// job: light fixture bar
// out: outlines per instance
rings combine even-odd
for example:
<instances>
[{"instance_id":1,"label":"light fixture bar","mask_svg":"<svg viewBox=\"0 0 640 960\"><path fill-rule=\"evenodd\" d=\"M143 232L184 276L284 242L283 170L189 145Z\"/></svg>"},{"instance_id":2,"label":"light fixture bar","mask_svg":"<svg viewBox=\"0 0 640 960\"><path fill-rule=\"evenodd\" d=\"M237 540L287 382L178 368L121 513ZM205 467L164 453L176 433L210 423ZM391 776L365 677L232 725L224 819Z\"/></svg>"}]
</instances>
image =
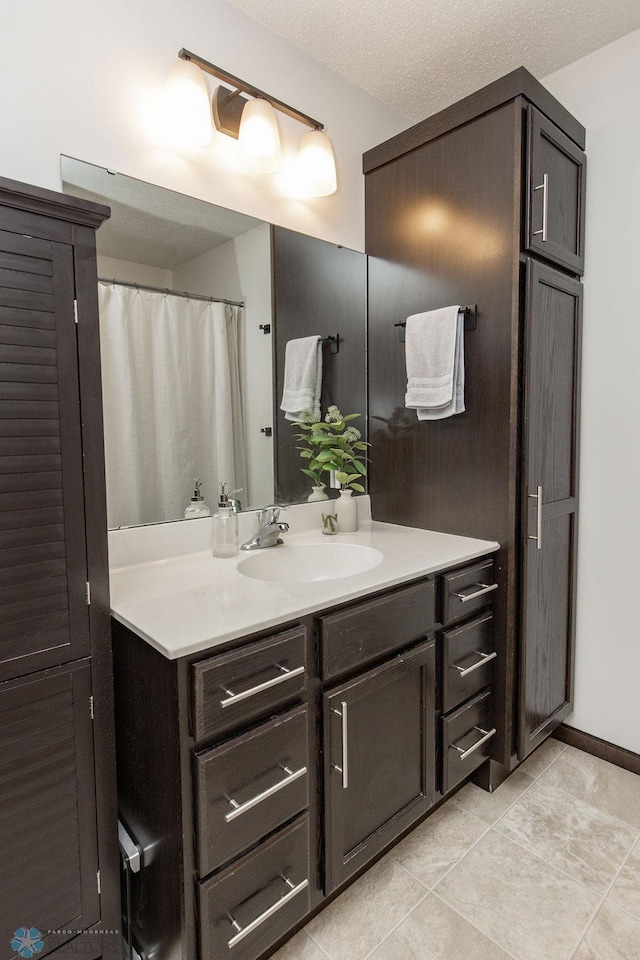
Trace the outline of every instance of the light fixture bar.
<instances>
[{"instance_id":1,"label":"light fixture bar","mask_svg":"<svg viewBox=\"0 0 640 960\"><path fill-rule=\"evenodd\" d=\"M205 72L231 85L236 89L256 98L260 98L269 102L275 109L312 128L323 131L324 125L316 120L251 85L183 48L177 53L180 59L192 62Z\"/></svg>"}]
</instances>

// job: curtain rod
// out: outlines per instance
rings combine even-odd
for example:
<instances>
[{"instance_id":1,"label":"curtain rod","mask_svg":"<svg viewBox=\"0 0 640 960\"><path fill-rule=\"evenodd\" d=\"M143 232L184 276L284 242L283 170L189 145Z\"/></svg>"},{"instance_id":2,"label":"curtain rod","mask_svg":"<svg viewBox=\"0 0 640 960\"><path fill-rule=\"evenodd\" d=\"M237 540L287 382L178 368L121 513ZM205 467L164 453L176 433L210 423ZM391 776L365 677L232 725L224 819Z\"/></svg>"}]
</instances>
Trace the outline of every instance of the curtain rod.
<instances>
[{"instance_id":1,"label":"curtain rod","mask_svg":"<svg viewBox=\"0 0 640 960\"><path fill-rule=\"evenodd\" d=\"M166 288L160 288L148 285L108 278L98 277L99 282L123 286L136 289L189 299L210 302L220 302L232 306L245 307L244 301L236 301L227 299L193 294L185 291L177 291Z\"/></svg>"}]
</instances>

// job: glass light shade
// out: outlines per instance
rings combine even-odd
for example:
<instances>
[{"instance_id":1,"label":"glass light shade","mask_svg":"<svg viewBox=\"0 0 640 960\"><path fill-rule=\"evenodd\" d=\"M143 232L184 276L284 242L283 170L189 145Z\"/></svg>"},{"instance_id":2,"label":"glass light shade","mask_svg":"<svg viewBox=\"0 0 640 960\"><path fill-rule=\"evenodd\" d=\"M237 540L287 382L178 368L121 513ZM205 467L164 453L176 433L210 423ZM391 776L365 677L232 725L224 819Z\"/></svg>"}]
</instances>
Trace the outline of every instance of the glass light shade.
<instances>
[{"instance_id":1,"label":"glass light shade","mask_svg":"<svg viewBox=\"0 0 640 960\"><path fill-rule=\"evenodd\" d=\"M243 108L238 137L238 156L240 167L247 172L264 174L276 172L279 168L281 151L280 138L274 111L270 103L263 99L254 99L248 101Z\"/></svg>"},{"instance_id":2,"label":"glass light shade","mask_svg":"<svg viewBox=\"0 0 640 960\"><path fill-rule=\"evenodd\" d=\"M306 133L303 137L299 148L298 161L301 180L304 184L309 195L315 197L321 197L331 195L337 191L337 178L335 160L330 139L322 130L313 130Z\"/></svg>"},{"instance_id":3,"label":"glass light shade","mask_svg":"<svg viewBox=\"0 0 640 960\"><path fill-rule=\"evenodd\" d=\"M172 66L165 84L165 112L168 135L175 144L189 149L205 146L210 143L212 136L211 110L207 85L203 74L194 62L179 59Z\"/></svg>"}]
</instances>

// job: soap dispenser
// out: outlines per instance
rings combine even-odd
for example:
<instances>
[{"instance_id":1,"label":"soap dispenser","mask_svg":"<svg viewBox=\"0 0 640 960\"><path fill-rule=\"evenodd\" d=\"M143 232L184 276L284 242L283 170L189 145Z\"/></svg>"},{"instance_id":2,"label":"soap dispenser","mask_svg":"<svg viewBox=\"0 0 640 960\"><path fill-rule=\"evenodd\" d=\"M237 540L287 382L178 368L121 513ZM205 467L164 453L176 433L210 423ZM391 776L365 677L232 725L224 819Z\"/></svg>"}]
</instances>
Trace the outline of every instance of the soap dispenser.
<instances>
[{"instance_id":1,"label":"soap dispenser","mask_svg":"<svg viewBox=\"0 0 640 960\"><path fill-rule=\"evenodd\" d=\"M204 501L201 490L202 482L198 477L194 481L194 490L190 503L185 510L185 519L206 517L211 515L211 511Z\"/></svg>"},{"instance_id":2,"label":"soap dispenser","mask_svg":"<svg viewBox=\"0 0 640 960\"><path fill-rule=\"evenodd\" d=\"M226 483L221 483L221 491L217 511L213 517L212 526L212 553L214 557L223 558L231 557L237 555L239 544L237 515L233 510L225 489Z\"/></svg>"}]
</instances>

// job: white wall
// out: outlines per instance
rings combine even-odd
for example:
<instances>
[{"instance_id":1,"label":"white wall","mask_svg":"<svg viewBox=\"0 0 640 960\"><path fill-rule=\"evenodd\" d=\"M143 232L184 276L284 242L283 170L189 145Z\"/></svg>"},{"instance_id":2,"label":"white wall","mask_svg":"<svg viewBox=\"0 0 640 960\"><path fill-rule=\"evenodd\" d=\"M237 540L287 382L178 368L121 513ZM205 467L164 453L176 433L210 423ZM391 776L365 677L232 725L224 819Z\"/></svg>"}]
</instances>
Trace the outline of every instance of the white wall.
<instances>
[{"instance_id":1,"label":"white wall","mask_svg":"<svg viewBox=\"0 0 640 960\"><path fill-rule=\"evenodd\" d=\"M546 86L587 127L587 162L586 257L583 349L576 678L575 710L568 722L579 729L640 753L640 633L636 604L640 590L640 504L640 396L640 320L636 289L640 268L640 108L640 31L636 31L543 80Z\"/></svg>"},{"instance_id":2,"label":"white wall","mask_svg":"<svg viewBox=\"0 0 640 960\"><path fill-rule=\"evenodd\" d=\"M363 248L363 203L362 152L409 125L401 116L221 0L112 0L107 4L73 0L55 3L42 0L21 0L6 11L0 33L0 85L3 92L0 108L0 175L54 189L60 189L59 155L64 153L315 236L358 249ZM277 178L242 175L230 168L236 142L220 134L218 144L190 154L179 154L157 146L147 128L167 73L183 46L324 123L333 142L338 164L339 190L333 197L302 202L283 197ZM307 128L282 115L281 125L289 155Z\"/></svg>"},{"instance_id":3,"label":"white wall","mask_svg":"<svg viewBox=\"0 0 640 960\"><path fill-rule=\"evenodd\" d=\"M116 279L121 281L172 289L173 285L173 275L171 270L161 268L105 256L97 256L97 268L98 276L103 279Z\"/></svg>"},{"instance_id":4,"label":"white wall","mask_svg":"<svg viewBox=\"0 0 640 960\"><path fill-rule=\"evenodd\" d=\"M247 489L239 496L244 509L264 506L272 501L274 488L273 463L273 440L260 432L261 427L272 426L272 337L263 335L259 324L271 324L271 249L269 224L263 224L174 270L174 281L177 289L245 302L245 306L240 315L240 358L247 468Z\"/></svg>"}]
</instances>

